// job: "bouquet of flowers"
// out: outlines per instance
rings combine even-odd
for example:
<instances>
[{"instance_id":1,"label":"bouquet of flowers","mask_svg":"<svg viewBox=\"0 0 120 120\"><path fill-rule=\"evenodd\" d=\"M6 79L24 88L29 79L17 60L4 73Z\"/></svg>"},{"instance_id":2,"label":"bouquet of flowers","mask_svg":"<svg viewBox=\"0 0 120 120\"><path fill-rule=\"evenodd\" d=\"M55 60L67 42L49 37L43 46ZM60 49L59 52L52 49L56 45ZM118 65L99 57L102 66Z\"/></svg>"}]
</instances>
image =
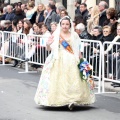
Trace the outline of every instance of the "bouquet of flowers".
<instances>
[{"instance_id":1,"label":"bouquet of flowers","mask_svg":"<svg viewBox=\"0 0 120 120\"><path fill-rule=\"evenodd\" d=\"M89 61L86 61L83 57L82 59L81 57L80 62L78 65L79 70L80 68L80 73L81 79L86 80L90 77L91 79L92 75L92 66L87 62Z\"/></svg>"},{"instance_id":2,"label":"bouquet of flowers","mask_svg":"<svg viewBox=\"0 0 120 120\"><path fill-rule=\"evenodd\" d=\"M83 58L80 59L80 64L79 62L78 67L80 71L80 76L82 80L86 80L90 85L91 89L95 88L94 87L94 83L92 75L92 71L93 67L87 62L89 61L87 61Z\"/></svg>"}]
</instances>

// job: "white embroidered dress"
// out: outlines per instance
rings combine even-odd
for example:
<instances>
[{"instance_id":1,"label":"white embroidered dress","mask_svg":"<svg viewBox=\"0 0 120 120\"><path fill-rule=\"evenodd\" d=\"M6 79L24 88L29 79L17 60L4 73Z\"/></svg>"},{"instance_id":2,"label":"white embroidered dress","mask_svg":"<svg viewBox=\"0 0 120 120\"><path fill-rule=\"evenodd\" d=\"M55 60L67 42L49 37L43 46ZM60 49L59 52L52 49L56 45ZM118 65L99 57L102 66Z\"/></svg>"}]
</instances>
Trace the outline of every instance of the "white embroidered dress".
<instances>
[{"instance_id":1,"label":"white embroidered dress","mask_svg":"<svg viewBox=\"0 0 120 120\"><path fill-rule=\"evenodd\" d=\"M72 54L63 48L63 46L59 44L59 34L55 35L58 37L54 37L54 43L51 45L52 51L51 53L46 60L45 64L43 68L37 90L34 99L36 103L37 104L45 106L62 106L67 105L71 103L75 103L76 105L87 104L91 104L95 102L95 96L93 91L90 86L90 84L86 81L81 79L80 74L80 72L78 66L79 60L79 56L80 40L78 35L74 32L72 32L71 37L70 39L66 40L71 46L74 52L74 54Z\"/></svg>"}]
</instances>

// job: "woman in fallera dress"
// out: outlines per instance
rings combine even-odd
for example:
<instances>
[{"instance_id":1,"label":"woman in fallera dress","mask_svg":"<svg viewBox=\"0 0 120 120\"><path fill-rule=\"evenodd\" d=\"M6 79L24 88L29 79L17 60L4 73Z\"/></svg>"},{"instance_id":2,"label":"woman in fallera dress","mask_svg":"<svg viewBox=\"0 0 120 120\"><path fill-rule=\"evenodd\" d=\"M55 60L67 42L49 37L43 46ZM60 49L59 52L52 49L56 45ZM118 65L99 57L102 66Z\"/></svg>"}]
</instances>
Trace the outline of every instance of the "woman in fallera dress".
<instances>
[{"instance_id":1,"label":"woman in fallera dress","mask_svg":"<svg viewBox=\"0 0 120 120\"><path fill-rule=\"evenodd\" d=\"M52 51L51 52L51 53L47 58L41 74L40 80L38 86L35 96L34 101L35 99L36 104L44 106L50 106L55 107L68 105L68 106L70 110L72 109L74 105L86 105L91 104L95 102L95 96L93 90L89 85L87 81L81 79L80 75L80 71L78 67L78 64L80 60L80 48L81 42L79 37L75 31L74 33L74 28L72 22L72 21L68 16L64 16L60 21L56 30L47 42L47 49ZM72 52L71 52L64 48L62 44L61 43L62 40L66 41L71 47L72 48Z\"/></svg>"}]
</instances>

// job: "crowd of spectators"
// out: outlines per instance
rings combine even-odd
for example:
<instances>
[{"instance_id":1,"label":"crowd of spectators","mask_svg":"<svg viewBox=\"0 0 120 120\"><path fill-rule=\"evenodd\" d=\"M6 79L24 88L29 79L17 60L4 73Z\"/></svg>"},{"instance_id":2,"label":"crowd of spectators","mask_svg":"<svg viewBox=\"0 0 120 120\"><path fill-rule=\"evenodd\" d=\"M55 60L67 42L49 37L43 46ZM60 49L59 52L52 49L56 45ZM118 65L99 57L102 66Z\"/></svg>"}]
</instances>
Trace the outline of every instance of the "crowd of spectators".
<instances>
[{"instance_id":1,"label":"crowd of spectators","mask_svg":"<svg viewBox=\"0 0 120 120\"><path fill-rule=\"evenodd\" d=\"M70 16L67 11L65 7L60 3L56 3L56 1L54 0L48 0L48 4L45 5L41 3L38 4L40 5L35 6L35 4L34 0L30 0L27 4L23 4L20 2L12 4L5 4L1 5L0 12L0 30L3 31L10 31L21 33L29 34L42 35L46 35L49 37L56 29L60 19L65 16ZM109 8L108 4L104 1L100 1L98 5L87 8L86 0L82 3L81 4L81 0L76 0L74 6L75 4L76 9L75 10L75 16L73 22L75 30L78 34L81 39L96 40L102 42L102 44L107 41L110 42L119 42L120 40L119 35L120 37L120 26L119 21L120 23L119 15L115 8ZM113 59L113 54L111 54L111 46L105 46L105 51L104 55L109 54L109 58L108 60L109 64L111 64L111 59ZM93 53L99 53L99 48L96 44L93 49ZM114 51L114 58L116 57L119 61L120 59L118 52ZM117 51L119 51L120 47L120 46L117 46ZM112 70L111 66L108 67ZM116 47L114 47L114 50L116 50ZM114 64L116 64L116 61L114 61ZM111 71L108 72L111 74ZM84 47L87 47L87 43L86 46ZM17 64L13 65L16 66ZM117 74L116 71L115 74ZM120 69L120 68L116 68L119 69Z\"/></svg>"}]
</instances>

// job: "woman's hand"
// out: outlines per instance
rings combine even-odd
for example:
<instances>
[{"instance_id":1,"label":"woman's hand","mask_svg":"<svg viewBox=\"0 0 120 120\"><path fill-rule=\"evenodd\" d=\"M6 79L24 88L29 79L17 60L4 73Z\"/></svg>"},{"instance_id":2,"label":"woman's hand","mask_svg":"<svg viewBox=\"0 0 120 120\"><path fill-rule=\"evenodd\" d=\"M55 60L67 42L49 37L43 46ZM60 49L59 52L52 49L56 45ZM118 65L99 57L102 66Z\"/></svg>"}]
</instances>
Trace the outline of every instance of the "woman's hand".
<instances>
[{"instance_id":1,"label":"woman's hand","mask_svg":"<svg viewBox=\"0 0 120 120\"><path fill-rule=\"evenodd\" d=\"M50 36L48 39L47 43L45 43L49 46L53 43L54 39L53 41L54 36Z\"/></svg>"},{"instance_id":2,"label":"woman's hand","mask_svg":"<svg viewBox=\"0 0 120 120\"><path fill-rule=\"evenodd\" d=\"M46 47L49 52L51 49L50 45L52 44L54 40L53 41L54 36L50 36L48 39L48 41L46 43Z\"/></svg>"},{"instance_id":3,"label":"woman's hand","mask_svg":"<svg viewBox=\"0 0 120 120\"><path fill-rule=\"evenodd\" d=\"M120 55L118 51L117 53L113 53L114 58L115 57L118 57Z\"/></svg>"},{"instance_id":4,"label":"woman's hand","mask_svg":"<svg viewBox=\"0 0 120 120\"><path fill-rule=\"evenodd\" d=\"M94 53L98 53L100 51L98 49L94 48L93 49Z\"/></svg>"}]
</instances>

